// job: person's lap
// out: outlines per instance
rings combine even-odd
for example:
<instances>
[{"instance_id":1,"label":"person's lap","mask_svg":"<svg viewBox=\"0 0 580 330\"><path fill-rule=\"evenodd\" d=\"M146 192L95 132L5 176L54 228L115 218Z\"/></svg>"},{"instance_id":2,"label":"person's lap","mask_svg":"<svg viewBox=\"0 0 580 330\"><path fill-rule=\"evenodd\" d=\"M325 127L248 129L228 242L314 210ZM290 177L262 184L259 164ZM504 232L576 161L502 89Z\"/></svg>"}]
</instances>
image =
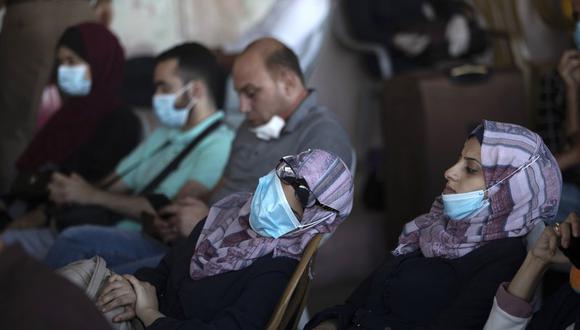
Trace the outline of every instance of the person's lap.
<instances>
[{"instance_id":1,"label":"person's lap","mask_svg":"<svg viewBox=\"0 0 580 330\"><path fill-rule=\"evenodd\" d=\"M139 231L123 230L113 227L108 227L89 225L67 228L59 235L45 258L48 265L56 269L77 260L86 259L98 255L105 259L108 267L121 273L134 272L133 267L148 266L155 266L168 249L166 245Z\"/></svg>"},{"instance_id":2,"label":"person's lap","mask_svg":"<svg viewBox=\"0 0 580 330\"><path fill-rule=\"evenodd\" d=\"M10 229L5 231L0 235L0 239L7 245L19 243L27 253L36 258L41 260L45 257L55 241L57 234L49 228L40 228L36 229Z\"/></svg>"}]
</instances>

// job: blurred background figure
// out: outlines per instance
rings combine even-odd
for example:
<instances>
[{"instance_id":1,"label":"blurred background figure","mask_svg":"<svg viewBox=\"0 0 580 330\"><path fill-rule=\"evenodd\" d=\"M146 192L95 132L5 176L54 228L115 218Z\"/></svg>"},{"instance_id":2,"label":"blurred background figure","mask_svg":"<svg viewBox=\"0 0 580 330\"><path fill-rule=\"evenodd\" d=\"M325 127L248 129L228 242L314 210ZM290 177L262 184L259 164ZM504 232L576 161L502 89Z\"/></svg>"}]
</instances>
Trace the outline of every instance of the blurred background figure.
<instances>
[{"instance_id":1,"label":"blurred background figure","mask_svg":"<svg viewBox=\"0 0 580 330\"><path fill-rule=\"evenodd\" d=\"M0 193L6 192L14 171L14 162L30 140L34 131L37 111L42 93L50 78L50 71L55 59L55 48L57 40L67 27L83 21L95 20L96 14L103 15L106 10L101 9L101 1L75 0L26 1L18 0L1 0L0 5L5 11L0 38L0 149ZM110 0L106 0L102 2L110 4Z\"/></svg>"}]
</instances>

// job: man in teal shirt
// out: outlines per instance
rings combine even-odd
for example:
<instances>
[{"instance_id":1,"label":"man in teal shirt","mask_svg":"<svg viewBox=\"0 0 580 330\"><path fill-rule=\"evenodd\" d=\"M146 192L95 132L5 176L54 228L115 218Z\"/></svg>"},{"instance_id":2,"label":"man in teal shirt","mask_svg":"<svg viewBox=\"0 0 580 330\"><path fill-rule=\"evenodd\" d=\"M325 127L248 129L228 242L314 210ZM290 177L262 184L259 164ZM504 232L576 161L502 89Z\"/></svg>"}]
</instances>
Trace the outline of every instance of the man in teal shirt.
<instances>
[{"instance_id":1,"label":"man in teal shirt","mask_svg":"<svg viewBox=\"0 0 580 330\"><path fill-rule=\"evenodd\" d=\"M91 185L78 175L55 174L49 187L51 199L58 204L94 205L103 207L127 217L117 225L124 229L140 229L140 218L143 213L156 214L154 207L147 196L140 195L177 155L197 137L223 118L223 112L217 111L214 99L216 93L218 68L213 54L203 46L193 43L188 43L173 48L157 56L154 77L156 92L153 100L155 112L162 126L156 130L117 166L116 170L105 181L114 181L106 190ZM220 125L200 140L172 172L165 177L150 193L165 196L168 200L177 199L180 195L201 196L212 190L219 180L229 157L234 132L224 125ZM69 238L77 242L70 252L82 253L82 249L102 245L115 254L120 247L124 252L134 248L136 258L143 257L141 253L166 249L163 244L148 238L142 241L143 236L140 232L93 226L80 226L67 229L58 238L57 243ZM34 255L43 258L54 242L54 234L47 229L40 230L8 231L1 238L7 243L19 240ZM103 243L101 236L123 245L122 247ZM27 244L27 238L45 242L42 246ZM162 224L158 231L176 230L174 226ZM131 261L130 252L127 259L121 262ZM107 251L95 251L101 255ZM139 246L140 242L148 246ZM116 237L121 232L123 237ZM134 236L138 241L131 241Z\"/></svg>"}]
</instances>

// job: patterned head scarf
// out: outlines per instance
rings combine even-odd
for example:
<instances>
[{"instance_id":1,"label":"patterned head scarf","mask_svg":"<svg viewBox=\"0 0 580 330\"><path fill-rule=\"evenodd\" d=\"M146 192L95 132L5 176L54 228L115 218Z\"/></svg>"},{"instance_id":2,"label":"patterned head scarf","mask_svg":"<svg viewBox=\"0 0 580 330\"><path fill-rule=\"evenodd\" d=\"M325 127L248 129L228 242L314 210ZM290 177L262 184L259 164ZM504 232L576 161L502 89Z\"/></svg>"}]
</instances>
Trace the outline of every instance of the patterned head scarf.
<instances>
[{"instance_id":1,"label":"patterned head scarf","mask_svg":"<svg viewBox=\"0 0 580 330\"><path fill-rule=\"evenodd\" d=\"M289 233L276 239L260 236L250 228L249 221L252 193L235 193L217 202L211 208L197 243L190 267L191 277L195 280L248 267L257 259L270 253L275 257L285 256L296 259L300 259L309 241L318 233L332 233L351 211L353 202L353 180L349 169L340 158L326 151L314 149L286 159L297 175L306 181L310 189L322 204L329 206L339 212L328 211L316 205L305 209L300 224L306 224L324 220L310 228Z\"/></svg>"},{"instance_id":2,"label":"patterned head scarf","mask_svg":"<svg viewBox=\"0 0 580 330\"><path fill-rule=\"evenodd\" d=\"M399 238L399 244L392 254L401 255L420 249L426 257L458 258L490 241L503 238L524 236L540 221L553 219L558 209L562 183L561 173L556 160L538 135L525 128L518 125L488 121L482 123L484 130L481 157L485 182L490 205L470 218L458 221L451 221L443 212L443 206L440 196L435 200L429 213L420 216L406 224Z\"/></svg>"}]
</instances>

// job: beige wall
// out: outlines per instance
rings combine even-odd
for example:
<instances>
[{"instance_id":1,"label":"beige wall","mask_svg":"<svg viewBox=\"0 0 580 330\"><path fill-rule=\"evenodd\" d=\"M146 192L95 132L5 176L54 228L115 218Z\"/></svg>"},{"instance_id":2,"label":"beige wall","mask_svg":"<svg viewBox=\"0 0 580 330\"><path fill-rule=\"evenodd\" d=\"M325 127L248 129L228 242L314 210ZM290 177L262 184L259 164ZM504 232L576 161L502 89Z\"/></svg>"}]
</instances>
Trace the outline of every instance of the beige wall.
<instances>
[{"instance_id":1,"label":"beige wall","mask_svg":"<svg viewBox=\"0 0 580 330\"><path fill-rule=\"evenodd\" d=\"M197 41L211 47L215 47L234 39L267 12L274 0L126 0L115 0L113 4L114 16L111 28L117 35L123 44L128 57L143 55L152 55L179 43L187 41Z\"/></svg>"}]
</instances>

